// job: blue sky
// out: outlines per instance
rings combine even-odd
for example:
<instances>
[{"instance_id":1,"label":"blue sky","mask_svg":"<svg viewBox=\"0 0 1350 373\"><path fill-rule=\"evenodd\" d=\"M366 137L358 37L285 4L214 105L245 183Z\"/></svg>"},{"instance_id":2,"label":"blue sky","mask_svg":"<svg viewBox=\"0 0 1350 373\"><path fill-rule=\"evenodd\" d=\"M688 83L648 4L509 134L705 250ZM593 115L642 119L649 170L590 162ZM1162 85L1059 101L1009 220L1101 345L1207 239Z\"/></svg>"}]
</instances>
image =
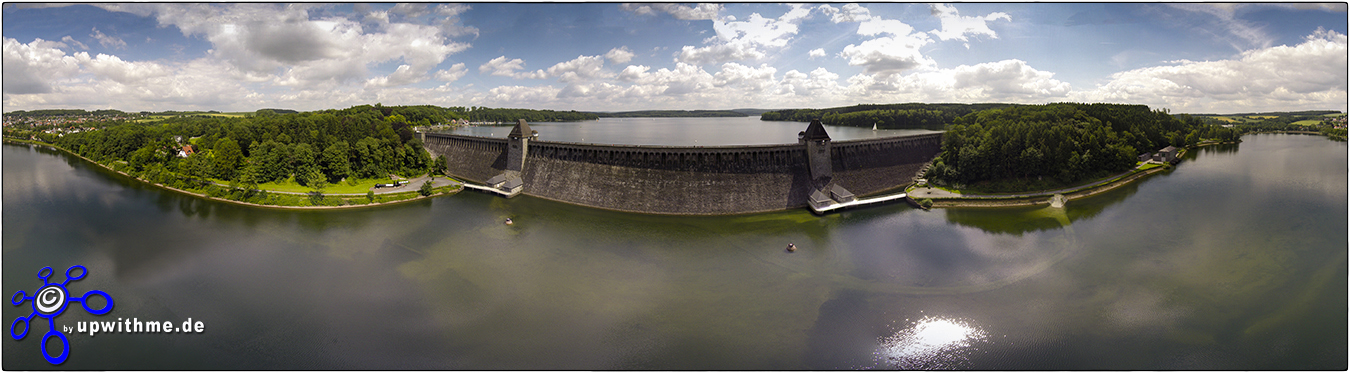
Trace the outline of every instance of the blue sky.
<instances>
[{"instance_id":1,"label":"blue sky","mask_svg":"<svg viewBox=\"0 0 1350 373\"><path fill-rule=\"evenodd\" d=\"M674 4L667 3L269 4L93 3L62 6L6 3L3 9L4 111L52 108L252 111L263 107L314 110L365 104L511 107L587 111L829 107L868 103L935 102L1104 102L1142 104L1188 114L1299 110L1347 110L1347 15L1345 3L1254 4L1091 3L777 4L762 3Z\"/></svg>"}]
</instances>

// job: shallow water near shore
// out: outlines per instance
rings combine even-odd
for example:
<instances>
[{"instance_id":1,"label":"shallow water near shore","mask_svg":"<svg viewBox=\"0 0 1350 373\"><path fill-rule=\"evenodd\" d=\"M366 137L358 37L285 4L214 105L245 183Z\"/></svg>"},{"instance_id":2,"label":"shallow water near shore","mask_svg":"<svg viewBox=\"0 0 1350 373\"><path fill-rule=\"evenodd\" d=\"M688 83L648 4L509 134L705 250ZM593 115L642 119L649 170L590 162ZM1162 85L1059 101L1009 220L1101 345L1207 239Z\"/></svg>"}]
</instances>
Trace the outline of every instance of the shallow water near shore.
<instances>
[{"instance_id":1,"label":"shallow water near shore","mask_svg":"<svg viewBox=\"0 0 1350 373\"><path fill-rule=\"evenodd\" d=\"M39 289L38 269L53 266L57 282L69 266L84 265L89 275L68 285L73 294L102 289L116 300L113 312L96 317L73 305L54 324L73 326L82 321L127 319L204 322L204 333L70 335L70 360L55 368L42 358L40 345L48 324L34 321L25 339L4 338L4 369L568 369L821 370L825 369L1124 370L1223 369L1344 370L1347 362L1347 143L1300 135L1250 135L1241 144L1197 149L1175 170L1093 197L1070 201L1066 208L938 209L926 212L897 203L817 217L802 209L764 214L710 217L655 216L598 210L522 196L509 200L471 191L408 204L347 211L277 211L206 201L144 185L75 158L38 147L3 145L3 290L9 295ZM4 307L6 324L32 311L26 305Z\"/></svg>"}]
</instances>

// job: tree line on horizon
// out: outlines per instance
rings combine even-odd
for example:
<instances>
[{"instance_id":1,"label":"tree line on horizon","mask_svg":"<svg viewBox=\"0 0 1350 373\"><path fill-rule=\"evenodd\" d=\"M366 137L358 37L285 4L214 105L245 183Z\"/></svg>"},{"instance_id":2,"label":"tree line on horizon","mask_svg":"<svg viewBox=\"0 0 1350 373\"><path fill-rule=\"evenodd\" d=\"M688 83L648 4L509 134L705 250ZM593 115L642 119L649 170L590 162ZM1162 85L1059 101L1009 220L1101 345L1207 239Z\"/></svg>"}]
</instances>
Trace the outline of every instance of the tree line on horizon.
<instances>
[{"instance_id":1,"label":"tree line on horizon","mask_svg":"<svg viewBox=\"0 0 1350 373\"><path fill-rule=\"evenodd\" d=\"M498 108L472 107L450 107L445 109L460 118L475 122L515 123L521 119L531 122L565 122L572 121L595 120L600 117L594 113L580 112L574 110L568 111L541 110L509 108Z\"/></svg>"},{"instance_id":2,"label":"tree line on horizon","mask_svg":"<svg viewBox=\"0 0 1350 373\"><path fill-rule=\"evenodd\" d=\"M819 119L823 124L858 127L876 127L880 129L940 129L947 124L951 123L957 118L978 111L1014 106L1016 104L987 103L981 104L944 104L905 103L901 104L863 104L851 106L821 109L786 109L766 112L761 115L761 121L785 121L808 122Z\"/></svg>"}]
</instances>

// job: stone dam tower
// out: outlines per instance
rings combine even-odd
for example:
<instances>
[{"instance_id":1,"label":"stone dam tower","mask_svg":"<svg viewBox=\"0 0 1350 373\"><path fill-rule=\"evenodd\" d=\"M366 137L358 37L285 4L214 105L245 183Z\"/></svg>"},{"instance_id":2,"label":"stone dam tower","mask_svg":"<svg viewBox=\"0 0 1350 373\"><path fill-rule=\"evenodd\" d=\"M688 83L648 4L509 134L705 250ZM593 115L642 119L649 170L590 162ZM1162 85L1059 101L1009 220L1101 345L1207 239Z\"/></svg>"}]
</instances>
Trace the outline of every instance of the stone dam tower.
<instances>
[{"instance_id":1,"label":"stone dam tower","mask_svg":"<svg viewBox=\"0 0 1350 373\"><path fill-rule=\"evenodd\" d=\"M462 180L488 185L509 196L521 193L541 198L604 209L655 214L701 215L754 213L847 202L858 196L890 191L911 184L920 170L940 152L942 133L833 142L818 119L799 134L797 144L699 147L680 146L608 145L539 141L537 132L521 119L506 139L435 133L423 134L425 146L434 156L443 155L447 162L447 173Z\"/></svg>"}]
</instances>

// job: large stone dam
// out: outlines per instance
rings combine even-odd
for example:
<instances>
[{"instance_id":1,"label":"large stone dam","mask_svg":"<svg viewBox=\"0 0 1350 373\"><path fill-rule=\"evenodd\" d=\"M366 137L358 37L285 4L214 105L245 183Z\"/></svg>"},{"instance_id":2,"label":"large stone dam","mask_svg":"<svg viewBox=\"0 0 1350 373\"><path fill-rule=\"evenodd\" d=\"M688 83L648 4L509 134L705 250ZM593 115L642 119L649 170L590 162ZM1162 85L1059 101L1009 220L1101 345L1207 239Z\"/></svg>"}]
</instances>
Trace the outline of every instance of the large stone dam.
<instances>
[{"instance_id":1,"label":"large stone dam","mask_svg":"<svg viewBox=\"0 0 1350 373\"><path fill-rule=\"evenodd\" d=\"M692 215L753 213L804 207L816 200L831 198L839 200L890 190L910 184L922 167L940 152L942 133L873 139L832 142L817 121L800 134L799 144L699 147L603 145L532 140L538 136L522 121L507 139L432 133L422 133L425 146L434 156L445 155L448 175L472 182L489 184L506 192L512 191L551 200L606 209L644 213Z\"/></svg>"}]
</instances>

